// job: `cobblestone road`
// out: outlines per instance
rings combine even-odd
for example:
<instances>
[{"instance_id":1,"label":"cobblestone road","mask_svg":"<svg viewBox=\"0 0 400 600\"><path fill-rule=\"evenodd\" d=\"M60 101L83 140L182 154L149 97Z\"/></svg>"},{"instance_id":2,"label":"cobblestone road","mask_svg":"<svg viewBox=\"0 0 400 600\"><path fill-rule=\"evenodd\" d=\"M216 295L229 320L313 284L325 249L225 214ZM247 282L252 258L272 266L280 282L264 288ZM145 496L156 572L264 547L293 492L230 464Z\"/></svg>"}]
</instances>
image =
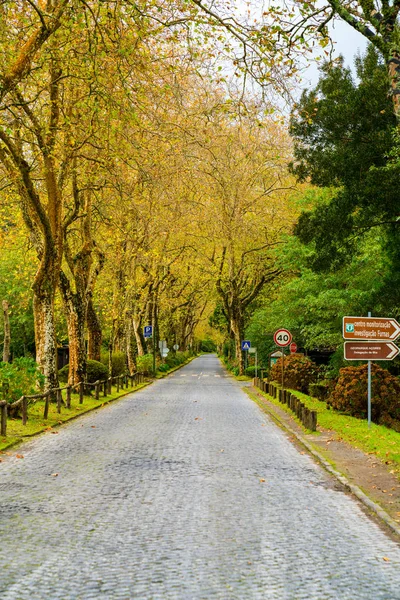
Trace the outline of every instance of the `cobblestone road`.
<instances>
[{"instance_id":1,"label":"cobblestone road","mask_svg":"<svg viewBox=\"0 0 400 600\"><path fill-rule=\"evenodd\" d=\"M24 459L9 458L0 465L1 518L0 523L0 600L73 599L167 599L388 600L400 599L400 550L313 461L294 447L283 432L273 425L232 379L227 377L214 356L200 357L177 373L119 402L61 428L58 435L46 434L17 451L24 454Z\"/></svg>"}]
</instances>

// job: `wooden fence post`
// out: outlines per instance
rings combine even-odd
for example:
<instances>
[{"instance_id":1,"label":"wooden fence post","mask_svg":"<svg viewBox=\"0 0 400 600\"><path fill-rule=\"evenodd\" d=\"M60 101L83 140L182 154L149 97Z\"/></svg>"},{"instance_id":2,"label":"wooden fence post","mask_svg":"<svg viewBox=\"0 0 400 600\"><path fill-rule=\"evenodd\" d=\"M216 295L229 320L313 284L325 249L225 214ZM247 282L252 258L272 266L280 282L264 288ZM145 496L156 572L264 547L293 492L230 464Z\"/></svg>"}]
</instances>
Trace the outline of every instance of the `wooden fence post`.
<instances>
[{"instance_id":1,"label":"wooden fence post","mask_svg":"<svg viewBox=\"0 0 400 600\"><path fill-rule=\"evenodd\" d=\"M112 392L112 377L108 378L108 393L111 394Z\"/></svg>"},{"instance_id":2,"label":"wooden fence post","mask_svg":"<svg viewBox=\"0 0 400 600\"><path fill-rule=\"evenodd\" d=\"M100 387L100 383L98 379L95 383L95 399L98 400L99 400Z\"/></svg>"},{"instance_id":3,"label":"wooden fence post","mask_svg":"<svg viewBox=\"0 0 400 600\"><path fill-rule=\"evenodd\" d=\"M104 390L104 397L106 397L107 396L108 382L107 380L104 380L103 384Z\"/></svg>"},{"instance_id":4,"label":"wooden fence post","mask_svg":"<svg viewBox=\"0 0 400 600\"><path fill-rule=\"evenodd\" d=\"M80 382L79 385L79 404L81 404L83 403L84 387L84 382Z\"/></svg>"},{"instance_id":5,"label":"wooden fence post","mask_svg":"<svg viewBox=\"0 0 400 600\"><path fill-rule=\"evenodd\" d=\"M49 392L45 394L45 402L44 415L44 419L46 419L48 418L48 414L50 398L50 394Z\"/></svg>"},{"instance_id":6,"label":"wooden fence post","mask_svg":"<svg viewBox=\"0 0 400 600\"><path fill-rule=\"evenodd\" d=\"M69 385L67 385L66 390L66 405L69 410L71 407L71 386Z\"/></svg>"},{"instance_id":7,"label":"wooden fence post","mask_svg":"<svg viewBox=\"0 0 400 600\"><path fill-rule=\"evenodd\" d=\"M116 381L117 393L119 392L120 388L120 376L117 376Z\"/></svg>"},{"instance_id":8,"label":"wooden fence post","mask_svg":"<svg viewBox=\"0 0 400 600\"><path fill-rule=\"evenodd\" d=\"M56 393L57 409L57 413L60 414L61 412L61 407L62 397L61 390L59 389L57 389Z\"/></svg>"},{"instance_id":9,"label":"wooden fence post","mask_svg":"<svg viewBox=\"0 0 400 600\"><path fill-rule=\"evenodd\" d=\"M310 413L309 429L312 431L316 431L317 429L317 413L315 410L311 410Z\"/></svg>"},{"instance_id":10,"label":"wooden fence post","mask_svg":"<svg viewBox=\"0 0 400 600\"><path fill-rule=\"evenodd\" d=\"M28 401L26 397L24 396L22 396L22 400L21 404L22 408L22 424L25 425L26 425L28 418Z\"/></svg>"},{"instance_id":11,"label":"wooden fence post","mask_svg":"<svg viewBox=\"0 0 400 600\"><path fill-rule=\"evenodd\" d=\"M4 401L1 406L1 426L0 433L2 436L6 436L7 432L7 403L8 402Z\"/></svg>"}]
</instances>

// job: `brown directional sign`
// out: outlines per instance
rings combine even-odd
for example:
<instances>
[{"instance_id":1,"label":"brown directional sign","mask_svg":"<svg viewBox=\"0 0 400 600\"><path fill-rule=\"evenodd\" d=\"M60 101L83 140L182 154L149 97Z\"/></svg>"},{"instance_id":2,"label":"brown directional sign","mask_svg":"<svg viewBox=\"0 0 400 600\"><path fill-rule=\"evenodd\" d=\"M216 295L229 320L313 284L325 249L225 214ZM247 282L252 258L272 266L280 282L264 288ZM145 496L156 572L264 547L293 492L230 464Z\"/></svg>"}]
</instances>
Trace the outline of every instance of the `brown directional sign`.
<instances>
[{"instance_id":1,"label":"brown directional sign","mask_svg":"<svg viewBox=\"0 0 400 600\"><path fill-rule=\"evenodd\" d=\"M343 337L348 340L382 340L386 341L395 340L400 334L400 325L395 319L389 318L367 317L359 317L345 316L343 319Z\"/></svg>"},{"instance_id":2,"label":"brown directional sign","mask_svg":"<svg viewBox=\"0 0 400 600\"><path fill-rule=\"evenodd\" d=\"M356 342L344 342L344 356L345 360L392 360L400 353L400 349L392 342L366 341L360 341Z\"/></svg>"}]
</instances>

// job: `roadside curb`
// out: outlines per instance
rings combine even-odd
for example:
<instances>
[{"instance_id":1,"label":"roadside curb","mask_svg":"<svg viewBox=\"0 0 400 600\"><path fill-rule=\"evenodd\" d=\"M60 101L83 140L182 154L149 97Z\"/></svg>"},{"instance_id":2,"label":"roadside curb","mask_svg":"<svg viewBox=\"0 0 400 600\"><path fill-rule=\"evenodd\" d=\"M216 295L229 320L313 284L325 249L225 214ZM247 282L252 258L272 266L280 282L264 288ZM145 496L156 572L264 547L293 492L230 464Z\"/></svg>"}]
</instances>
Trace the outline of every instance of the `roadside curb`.
<instances>
[{"instance_id":1,"label":"roadside curb","mask_svg":"<svg viewBox=\"0 0 400 600\"><path fill-rule=\"evenodd\" d=\"M347 478L331 466L331 464L317 451L309 443L302 435L294 431L293 429L280 419L278 415L269 406L263 406L266 412L278 423L280 427L288 432L295 437L322 466L331 474L349 491L353 494L369 509L373 512L395 533L400 537L400 527L396 522L382 507L372 500L357 486L349 482ZM268 401L268 399L255 388L251 386L250 393Z\"/></svg>"}]
</instances>

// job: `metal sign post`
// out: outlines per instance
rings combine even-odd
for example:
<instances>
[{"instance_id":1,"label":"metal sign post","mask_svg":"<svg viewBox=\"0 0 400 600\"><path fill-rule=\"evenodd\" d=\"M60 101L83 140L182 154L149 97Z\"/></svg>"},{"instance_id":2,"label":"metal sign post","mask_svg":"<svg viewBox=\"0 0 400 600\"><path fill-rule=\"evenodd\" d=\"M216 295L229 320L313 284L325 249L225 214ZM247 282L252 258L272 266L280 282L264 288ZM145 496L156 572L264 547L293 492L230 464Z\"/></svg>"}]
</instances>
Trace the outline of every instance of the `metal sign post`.
<instances>
[{"instance_id":1,"label":"metal sign post","mask_svg":"<svg viewBox=\"0 0 400 600\"><path fill-rule=\"evenodd\" d=\"M154 331L153 340L153 373L154 379L156 376L156 347L157 349L156 341L157 343L156 336L156 332L155 321L153 324L153 333Z\"/></svg>"},{"instance_id":2,"label":"metal sign post","mask_svg":"<svg viewBox=\"0 0 400 600\"><path fill-rule=\"evenodd\" d=\"M368 360L368 426L370 429L371 425L371 405L372 387L372 383L371 364L371 360ZM370 319L371 315L371 312L368 312L368 316Z\"/></svg>"},{"instance_id":3,"label":"metal sign post","mask_svg":"<svg viewBox=\"0 0 400 600\"><path fill-rule=\"evenodd\" d=\"M255 376L257 379L257 348L255 347L250 347L248 351L249 354L254 354L255 356Z\"/></svg>"}]
</instances>

